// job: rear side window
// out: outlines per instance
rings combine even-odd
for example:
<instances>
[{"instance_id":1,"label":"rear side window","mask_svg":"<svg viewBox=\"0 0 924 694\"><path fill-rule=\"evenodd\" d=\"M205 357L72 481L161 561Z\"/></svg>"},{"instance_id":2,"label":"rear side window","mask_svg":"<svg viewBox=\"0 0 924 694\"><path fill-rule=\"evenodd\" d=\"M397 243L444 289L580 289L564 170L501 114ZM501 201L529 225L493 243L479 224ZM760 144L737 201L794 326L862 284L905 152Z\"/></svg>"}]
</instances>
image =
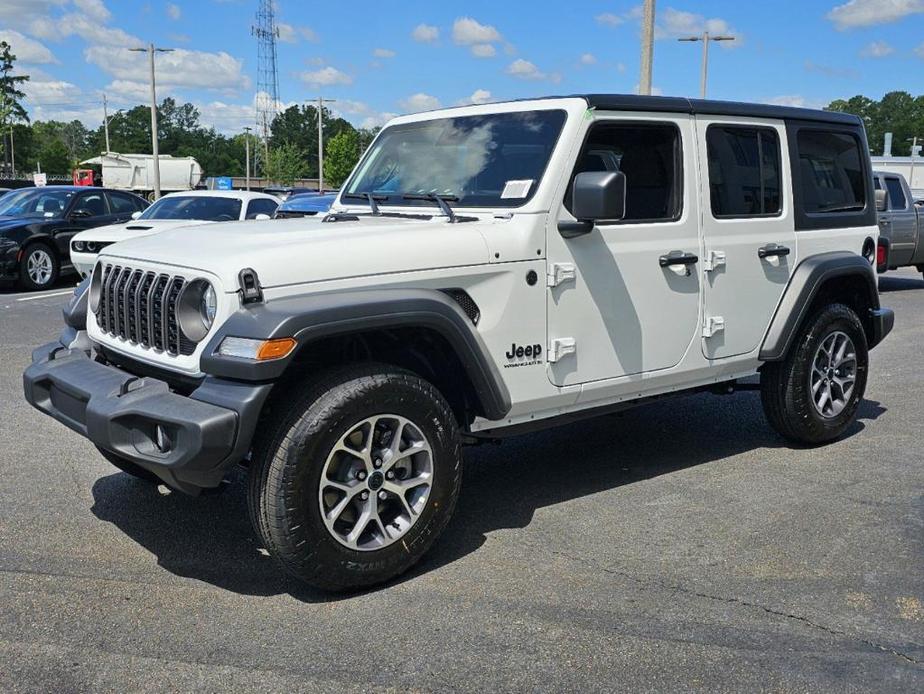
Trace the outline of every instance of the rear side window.
<instances>
[{"instance_id":1,"label":"rear side window","mask_svg":"<svg viewBox=\"0 0 924 694\"><path fill-rule=\"evenodd\" d=\"M247 211L246 219L255 219L260 214L264 214L270 217L272 217L278 206L278 202L267 199L255 199L250 202Z\"/></svg>"},{"instance_id":2,"label":"rear side window","mask_svg":"<svg viewBox=\"0 0 924 694\"><path fill-rule=\"evenodd\" d=\"M770 216L779 214L781 209L781 157L778 137L775 130L768 128L749 128L725 126L710 126L707 131L707 143L711 207L714 218Z\"/></svg>"},{"instance_id":3,"label":"rear side window","mask_svg":"<svg viewBox=\"0 0 924 694\"><path fill-rule=\"evenodd\" d=\"M889 196L891 209L905 209L907 203L901 183L897 178L887 177L885 181Z\"/></svg>"},{"instance_id":4,"label":"rear side window","mask_svg":"<svg viewBox=\"0 0 924 694\"><path fill-rule=\"evenodd\" d=\"M801 201L806 214L831 214L863 211L866 207L865 179L868 175L861 152L859 140L852 134L811 129L802 129L798 132L797 145L801 184Z\"/></svg>"},{"instance_id":5,"label":"rear side window","mask_svg":"<svg viewBox=\"0 0 924 694\"><path fill-rule=\"evenodd\" d=\"M620 171L626 176L626 214L621 222L658 221L671 221L679 218L682 211L682 168L680 132L675 124L603 124L594 126L588 137L571 178L563 203L570 212L574 177L579 173L590 171Z\"/></svg>"},{"instance_id":6,"label":"rear side window","mask_svg":"<svg viewBox=\"0 0 924 694\"><path fill-rule=\"evenodd\" d=\"M122 195L117 193L108 193L111 210L113 214L131 214L137 210L137 206L132 198L126 195Z\"/></svg>"}]
</instances>

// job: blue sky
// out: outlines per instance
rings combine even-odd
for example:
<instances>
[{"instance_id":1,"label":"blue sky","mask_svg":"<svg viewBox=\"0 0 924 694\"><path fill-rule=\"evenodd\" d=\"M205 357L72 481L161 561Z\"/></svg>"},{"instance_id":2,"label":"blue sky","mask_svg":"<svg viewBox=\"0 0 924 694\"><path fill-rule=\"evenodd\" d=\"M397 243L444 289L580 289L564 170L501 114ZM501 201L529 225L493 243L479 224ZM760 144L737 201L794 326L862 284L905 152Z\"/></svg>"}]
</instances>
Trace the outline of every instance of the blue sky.
<instances>
[{"instance_id":1,"label":"blue sky","mask_svg":"<svg viewBox=\"0 0 924 694\"><path fill-rule=\"evenodd\" d=\"M507 0L424 1L354 0L344 3L277 0L280 100L284 106L321 95L338 100L334 108L357 125L378 125L394 114L439 106L560 93L636 91L638 80L639 0ZM103 91L115 109L147 101L147 71L144 57L124 49L149 41L178 50L158 59L159 98L170 96L197 104L205 123L231 133L252 122L257 81L257 48L251 32L257 0L0 0L0 38L12 44L23 72L31 73L27 105L34 118L80 119L92 127L101 123ZM738 36L735 44L714 44L710 53L709 97L821 107L833 99L861 93L875 98L892 89L924 94L924 0L804 0L796 1L658 0L653 84L659 94L699 95L700 44L678 43L676 37L708 30Z\"/></svg>"}]
</instances>

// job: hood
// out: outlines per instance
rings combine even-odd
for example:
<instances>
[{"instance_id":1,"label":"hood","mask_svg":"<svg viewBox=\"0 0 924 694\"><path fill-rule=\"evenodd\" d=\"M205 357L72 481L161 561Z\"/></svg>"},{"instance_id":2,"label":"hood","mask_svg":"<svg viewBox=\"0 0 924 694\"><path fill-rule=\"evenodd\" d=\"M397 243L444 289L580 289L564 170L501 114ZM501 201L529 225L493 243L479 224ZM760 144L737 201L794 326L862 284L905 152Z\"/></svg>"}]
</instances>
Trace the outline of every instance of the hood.
<instances>
[{"instance_id":1,"label":"hood","mask_svg":"<svg viewBox=\"0 0 924 694\"><path fill-rule=\"evenodd\" d=\"M176 228L197 226L205 224L213 224L214 222L202 220L133 220L129 222L88 229L77 234L72 238L82 241L116 242L141 236L145 236Z\"/></svg>"},{"instance_id":2,"label":"hood","mask_svg":"<svg viewBox=\"0 0 924 694\"><path fill-rule=\"evenodd\" d=\"M191 234L178 229L120 243L104 250L101 256L164 264L210 272L220 279L226 292L237 289L239 271L248 267L256 271L264 288L354 277L489 263L489 250L478 221L450 224L443 218L420 220L365 216L356 221L324 222L318 217L265 221L231 222L210 225Z\"/></svg>"}]
</instances>

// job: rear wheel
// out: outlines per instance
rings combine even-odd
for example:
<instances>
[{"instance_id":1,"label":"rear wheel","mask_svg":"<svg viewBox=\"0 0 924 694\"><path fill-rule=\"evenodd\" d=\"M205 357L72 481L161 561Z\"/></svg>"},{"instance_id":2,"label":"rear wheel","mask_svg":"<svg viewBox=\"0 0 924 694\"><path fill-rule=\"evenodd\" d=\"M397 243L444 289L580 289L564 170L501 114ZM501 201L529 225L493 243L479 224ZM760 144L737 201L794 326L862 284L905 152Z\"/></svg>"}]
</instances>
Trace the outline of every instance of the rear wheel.
<instances>
[{"instance_id":1,"label":"rear wheel","mask_svg":"<svg viewBox=\"0 0 924 694\"><path fill-rule=\"evenodd\" d=\"M42 243L35 243L27 246L22 255L20 262L20 283L25 289L34 290L46 289L53 285L58 278L59 270L59 262L56 253L48 246Z\"/></svg>"},{"instance_id":2,"label":"rear wheel","mask_svg":"<svg viewBox=\"0 0 924 694\"><path fill-rule=\"evenodd\" d=\"M761 391L764 410L771 425L784 437L799 443L817 444L837 439L852 424L865 391L868 365L868 351L865 333L857 314L847 305L833 304L822 308L804 325L788 355L783 361L765 364L761 373Z\"/></svg>"},{"instance_id":3,"label":"rear wheel","mask_svg":"<svg viewBox=\"0 0 924 694\"><path fill-rule=\"evenodd\" d=\"M326 591L359 588L384 582L406 571L423 556L447 524L454 508L461 481L461 449L457 425L448 404L432 384L411 373L385 365L362 365L335 370L306 387L274 425L267 427L255 445L249 488L251 519L265 547L291 575Z\"/></svg>"}]
</instances>

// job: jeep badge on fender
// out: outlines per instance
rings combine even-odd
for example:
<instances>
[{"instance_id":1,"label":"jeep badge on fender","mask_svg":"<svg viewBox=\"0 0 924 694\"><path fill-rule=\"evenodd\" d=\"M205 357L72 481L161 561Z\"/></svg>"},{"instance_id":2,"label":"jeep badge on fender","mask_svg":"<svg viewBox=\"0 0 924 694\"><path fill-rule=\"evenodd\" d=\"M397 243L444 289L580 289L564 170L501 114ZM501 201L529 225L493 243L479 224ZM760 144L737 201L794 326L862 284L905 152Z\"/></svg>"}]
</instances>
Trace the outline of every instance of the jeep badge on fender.
<instances>
[{"instance_id":1,"label":"jeep badge on fender","mask_svg":"<svg viewBox=\"0 0 924 694\"><path fill-rule=\"evenodd\" d=\"M92 441L103 457L128 474L194 495L219 485L235 466L247 468L250 515L259 542L284 570L310 585L331 590L358 589L391 580L420 560L450 521L462 480L463 444L498 439L657 397L713 390L732 391L735 380L760 375L763 408L773 428L791 442L816 445L837 439L853 424L865 391L870 351L892 330L893 312L880 307L876 270L861 252L877 245L876 200L863 121L846 113L679 98L597 94L456 107L397 117L383 127L340 190L329 215L282 221L251 220L171 230L106 246L67 308L61 338L35 350L23 380L27 402Z\"/></svg>"}]
</instances>

